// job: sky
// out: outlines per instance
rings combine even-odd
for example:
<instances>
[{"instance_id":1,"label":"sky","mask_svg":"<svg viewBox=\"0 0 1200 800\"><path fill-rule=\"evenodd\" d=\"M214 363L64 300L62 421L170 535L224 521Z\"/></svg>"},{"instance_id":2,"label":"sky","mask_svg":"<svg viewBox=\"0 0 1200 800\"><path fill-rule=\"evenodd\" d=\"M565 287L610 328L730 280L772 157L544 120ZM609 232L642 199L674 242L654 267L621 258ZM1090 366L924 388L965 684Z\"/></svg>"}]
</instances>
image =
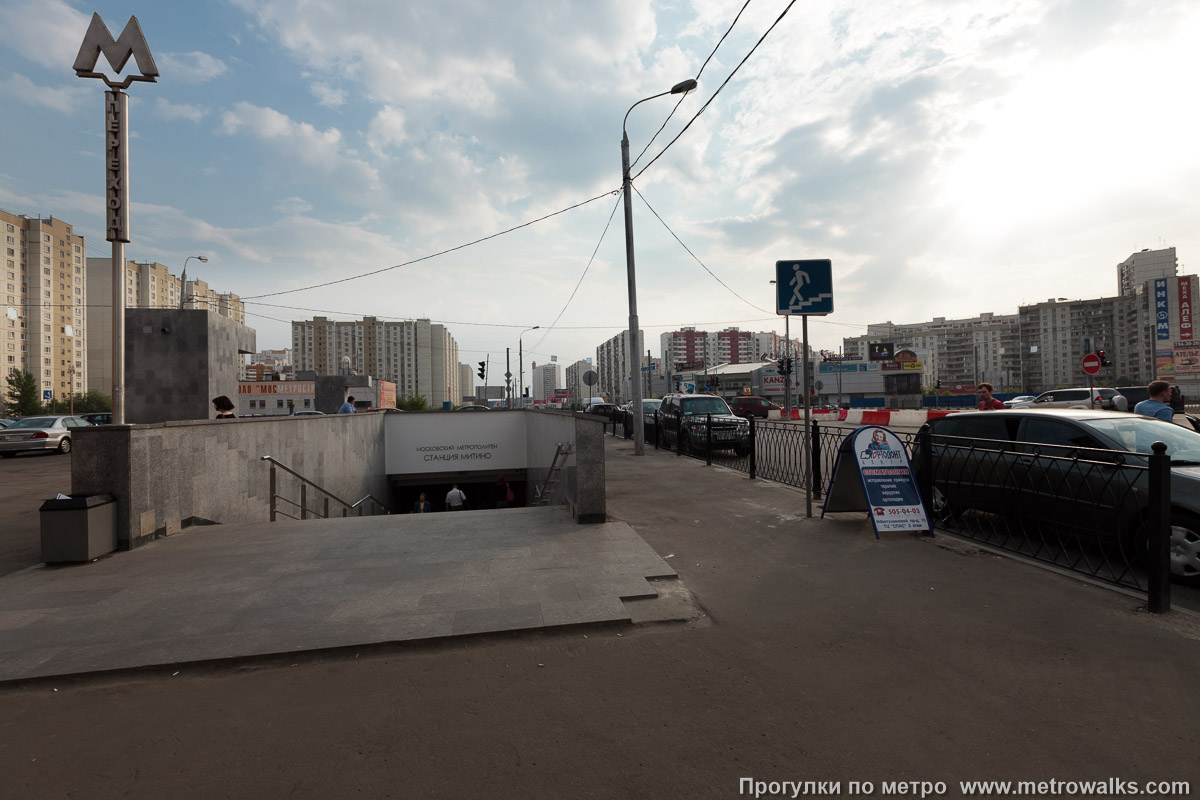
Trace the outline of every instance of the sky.
<instances>
[{"instance_id":1,"label":"sky","mask_svg":"<svg viewBox=\"0 0 1200 800\"><path fill-rule=\"evenodd\" d=\"M1140 249L1175 246L1185 273L1200 261L1200 100L1191 83L1200 70L1200 5L1190 0L806 0L538 0L338 0L210 0L206 3L0 0L0 209L63 219L86 237L89 257L109 256L103 230L103 83L74 76L72 65L94 11L115 35L136 15L160 72L157 83L134 83L130 92L132 233L127 258L164 263L178 276L188 255L208 256L187 270L217 291L241 294L260 348L290 347L290 320L429 318L448 325L464 363L500 361L522 341L527 362L573 363L628 326L629 302L624 223L620 203L622 118L634 103L698 75L696 92L647 100L629 113L638 316L656 357L661 333L681 327L783 331L770 284L778 260L829 258L833 263L834 314L809 319L810 344L830 350L873 324L1015 312L1022 303L1116 295L1116 264Z\"/></svg>"}]
</instances>

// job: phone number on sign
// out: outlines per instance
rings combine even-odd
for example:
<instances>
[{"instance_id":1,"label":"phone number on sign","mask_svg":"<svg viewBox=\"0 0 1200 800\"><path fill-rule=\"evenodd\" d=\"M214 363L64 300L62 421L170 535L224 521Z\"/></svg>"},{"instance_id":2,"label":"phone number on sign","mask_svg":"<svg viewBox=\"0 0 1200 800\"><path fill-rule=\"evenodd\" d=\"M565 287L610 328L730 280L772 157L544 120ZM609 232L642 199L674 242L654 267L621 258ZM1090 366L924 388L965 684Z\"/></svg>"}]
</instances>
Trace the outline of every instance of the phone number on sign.
<instances>
[{"instance_id":1,"label":"phone number on sign","mask_svg":"<svg viewBox=\"0 0 1200 800\"><path fill-rule=\"evenodd\" d=\"M906 516L921 515L921 510L916 507L900 507L898 508L889 508L885 509L887 516Z\"/></svg>"}]
</instances>

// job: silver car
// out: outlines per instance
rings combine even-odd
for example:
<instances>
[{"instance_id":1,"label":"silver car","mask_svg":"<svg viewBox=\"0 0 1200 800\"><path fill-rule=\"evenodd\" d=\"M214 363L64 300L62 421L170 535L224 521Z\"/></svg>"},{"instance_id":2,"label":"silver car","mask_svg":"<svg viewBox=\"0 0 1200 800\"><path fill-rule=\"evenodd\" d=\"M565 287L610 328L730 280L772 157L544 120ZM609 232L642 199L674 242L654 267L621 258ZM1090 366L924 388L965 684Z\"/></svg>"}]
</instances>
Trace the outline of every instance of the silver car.
<instances>
[{"instance_id":1,"label":"silver car","mask_svg":"<svg viewBox=\"0 0 1200 800\"><path fill-rule=\"evenodd\" d=\"M0 432L0 457L9 458L14 457L18 452L55 450L60 453L69 453L72 445L72 429L77 428L86 428L91 427L89 422L81 418L69 416L34 416L19 419Z\"/></svg>"}]
</instances>

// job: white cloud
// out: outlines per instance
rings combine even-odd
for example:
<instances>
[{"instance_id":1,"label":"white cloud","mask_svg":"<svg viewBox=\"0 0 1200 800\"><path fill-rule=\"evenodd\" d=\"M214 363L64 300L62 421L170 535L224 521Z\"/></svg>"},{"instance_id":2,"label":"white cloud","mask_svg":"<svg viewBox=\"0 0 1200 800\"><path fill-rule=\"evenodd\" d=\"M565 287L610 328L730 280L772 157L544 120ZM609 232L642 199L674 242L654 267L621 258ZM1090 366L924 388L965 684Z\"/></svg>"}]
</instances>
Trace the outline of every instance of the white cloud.
<instances>
[{"instance_id":1,"label":"white cloud","mask_svg":"<svg viewBox=\"0 0 1200 800\"><path fill-rule=\"evenodd\" d=\"M186 53L165 53L156 59L162 79L172 79L195 84L207 82L228 73L228 66L221 60L199 50Z\"/></svg>"},{"instance_id":2,"label":"white cloud","mask_svg":"<svg viewBox=\"0 0 1200 800\"><path fill-rule=\"evenodd\" d=\"M0 82L0 96L6 97L13 101L50 109L65 114L74 114L79 107L95 96L95 92L88 91L88 87L80 86L64 86L55 88L38 86L29 78L21 74L13 73L7 80Z\"/></svg>"},{"instance_id":3,"label":"white cloud","mask_svg":"<svg viewBox=\"0 0 1200 800\"><path fill-rule=\"evenodd\" d=\"M308 123L294 121L289 116L271 108L260 107L244 102L240 102L222 115L219 132L228 135L246 133L271 146L272 153L292 163L291 177L295 180L303 180L311 173L323 179L337 177L342 193L359 197L362 202L369 203L372 195L379 190L379 175L375 168L364 161L352 158L344 153L342 135L335 127L320 131ZM302 170L293 169L297 164Z\"/></svg>"},{"instance_id":4,"label":"white cloud","mask_svg":"<svg viewBox=\"0 0 1200 800\"><path fill-rule=\"evenodd\" d=\"M312 210L312 205L302 198L293 196L285 198L275 206L276 210L285 215L290 216L302 214Z\"/></svg>"},{"instance_id":5,"label":"white cloud","mask_svg":"<svg viewBox=\"0 0 1200 800\"><path fill-rule=\"evenodd\" d=\"M54 70L70 70L83 40L91 15L79 12L64 0L27 0L23 2L13 1L0 5L0 43L38 65ZM117 35L126 22L121 19ZM113 20L107 20L111 27Z\"/></svg>"},{"instance_id":6,"label":"white cloud","mask_svg":"<svg viewBox=\"0 0 1200 800\"><path fill-rule=\"evenodd\" d=\"M403 143L405 139L405 121L403 113L398 109L388 106L384 106L371 122L367 136L368 144L373 152L379 155L383 155L385 148Z\"/></svg>"},{"instance_id":7,"label":"white cloud","mask_svg":"<svg viewBox=\"0 0 1200 800\"><path fill-rule=\"evenodd\" d=\"M208 109L188 104L173 104L163 98L159 97L155 99L155 109L159 116L170 121L184 119L194 122L199 122L208 113Z\"/></svg>"},{"instance_id":8,"label":"white cloud","mask_svg":"<svg viewBox=\"0 0 1200 800\"><path fill-rule=\"evenodd\" d=\"M347 94L344 90L332 87L327 83L321 82L317 82L310 85L310 90L317 99L319 104L323 106L334 108L344 105L347 100Z\"/></svg>"}]
</instances>

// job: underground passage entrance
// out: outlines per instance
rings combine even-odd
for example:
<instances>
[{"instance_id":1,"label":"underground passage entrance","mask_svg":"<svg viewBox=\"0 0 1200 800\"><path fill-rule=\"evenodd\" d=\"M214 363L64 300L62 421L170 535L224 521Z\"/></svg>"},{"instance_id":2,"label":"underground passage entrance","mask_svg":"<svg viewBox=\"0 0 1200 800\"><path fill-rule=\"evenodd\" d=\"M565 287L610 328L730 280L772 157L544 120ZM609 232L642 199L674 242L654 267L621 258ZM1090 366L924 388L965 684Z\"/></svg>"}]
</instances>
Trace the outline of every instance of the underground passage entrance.
<instances>
[{"instance_id":1,"label":"underground passage entrance","mask_svg":"<svg viewBox=\"0 0 1200 800\"><path fill-rule=\"evenodd\" d=\"M489 472L473 472L457 475L442 473L430 473L419 475L389 475L395 513L412 513L421 493L424 492L434 513L447 511L446 496L455 483L466 497L468 510L498 509L529 506L525 470L498 470ZM513 501L507 501L507 490L511 490Z\"/></svg>"}]
</instances>

